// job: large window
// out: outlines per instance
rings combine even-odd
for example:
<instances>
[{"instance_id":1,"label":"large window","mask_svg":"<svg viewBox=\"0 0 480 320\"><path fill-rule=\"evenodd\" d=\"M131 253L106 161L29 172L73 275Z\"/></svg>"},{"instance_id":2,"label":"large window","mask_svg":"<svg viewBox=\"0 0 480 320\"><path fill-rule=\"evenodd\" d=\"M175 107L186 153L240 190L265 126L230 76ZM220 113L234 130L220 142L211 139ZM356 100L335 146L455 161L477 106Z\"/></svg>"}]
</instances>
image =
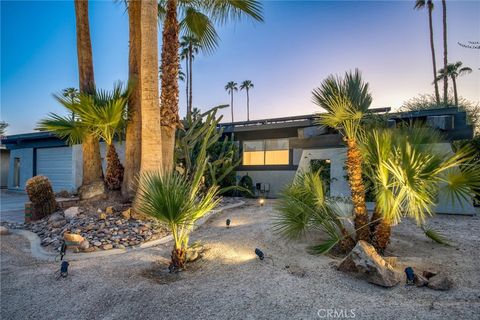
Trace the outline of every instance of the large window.
<instances>
[{"instance_id":1,"label":"large window","mask_svg":"<svg viewBox=\"0 0 480 320\"><path fill-rule=\"evenodd\" d=\"M289 165L289 144L288 139L271 139L267 140L243 141L243 165Z\"/></svg>"}]
</instances>

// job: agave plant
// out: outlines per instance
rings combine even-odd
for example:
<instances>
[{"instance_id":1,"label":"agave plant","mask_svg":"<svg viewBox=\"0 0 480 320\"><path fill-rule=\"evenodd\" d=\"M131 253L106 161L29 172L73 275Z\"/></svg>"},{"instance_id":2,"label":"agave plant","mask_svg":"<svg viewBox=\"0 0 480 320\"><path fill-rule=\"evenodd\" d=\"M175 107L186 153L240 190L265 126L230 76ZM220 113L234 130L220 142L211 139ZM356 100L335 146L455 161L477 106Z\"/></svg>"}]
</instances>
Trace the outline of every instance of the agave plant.
<instances>
[{"instance_id":1,"label":"agave plant","mask_svg":"<svg viewBox=\"0 0 480 320\"><path fill-rule=\"evenodd\" d=\"M114 145L114 140L115 136L120 134L125 127L127 118L127 103L129 90L124 90L120 82L114 85L113 91L97 90L92 94L80 94L74 99L68 96L60 95L54 95L55 99L76 117L65 117L52 113L47 118L40 121L38 128L41 130L48 130L53 132L58 136L65 139L71 144L81 143L87 135L94 135L96 138L104 140L108 147L107 154L107 168L105 177L105 181L108 188L112 190L116 190L120 189L122 182L124 169L120 161Z\"/></svg>"},{"instance_id":2,"label":"agave plant","mask_svg":"<svg viewBox=\"0 0 480 320\"><path fill-rule=\"evenodd\" d=\"M480 184L480 170L478 164L474 160L474 155L469 148L463 148L454 153L439 150L435 144L441 141L439 134L431 128L408 128L373 130L362 141L361 148L365 161L367 174L372 178L376 204L375 211L371 221L372 229L372 242L379 252L384 252L390 240L391 227L399 223L403 217L412 217L428 236L434 235L433 239L437 238L434 231L423 226L427 217L433 215L433 208L441 191L445 193L450 201L470 200L476 189Z\"/></svg>"},{"instance_id":3,"label":"agave plant","mask_svg":"<svg viewBox=\"0 0 480 320\"><path fill-rule=\"evenodd\" d=\"M288 238L297 238L303 235L306 231L311 230L321 231L327 234L329 239L322 243L309 248L311 252L319 254L328 252L338 244L342 252L346 252L352 249L355 244L354 240L347 231L344 225L344 221L335 202L331 201L325 196L324 184L319 171L303 173L295 178L293 182L287 186L282 192L277 207L277 215L274 220L273 227L274 231Z\"/></svg>"}]
</instances>

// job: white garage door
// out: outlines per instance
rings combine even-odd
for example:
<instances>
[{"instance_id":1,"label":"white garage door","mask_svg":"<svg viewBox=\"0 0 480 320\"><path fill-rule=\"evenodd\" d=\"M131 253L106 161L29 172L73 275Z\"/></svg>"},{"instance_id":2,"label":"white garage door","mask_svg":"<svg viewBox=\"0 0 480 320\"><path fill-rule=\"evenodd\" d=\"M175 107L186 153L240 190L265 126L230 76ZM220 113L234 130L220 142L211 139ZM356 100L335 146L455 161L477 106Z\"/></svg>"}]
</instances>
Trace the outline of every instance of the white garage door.
<instances>
[{"instance_id":1,"label":"white garage door","mask_svg":"<svg viewBox=\"0 0 480 320\"><path fill-rule=\"evenodd\" d=\"M41 148L37 149L37 175L43 175L48 177L55 192L65 190L71 192L74 188L72 166L72 147L57 147L55 148Z\"/></svg>"}]
</instances>

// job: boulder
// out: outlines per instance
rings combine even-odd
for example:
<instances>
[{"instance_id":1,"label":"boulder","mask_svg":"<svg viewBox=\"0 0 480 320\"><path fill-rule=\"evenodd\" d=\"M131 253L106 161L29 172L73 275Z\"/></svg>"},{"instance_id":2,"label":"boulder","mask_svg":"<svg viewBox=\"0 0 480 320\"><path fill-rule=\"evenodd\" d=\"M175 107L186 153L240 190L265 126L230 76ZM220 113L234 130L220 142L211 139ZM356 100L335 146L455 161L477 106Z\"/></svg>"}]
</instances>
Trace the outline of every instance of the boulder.
<instances>
[{"instance_id":1,"label":"boulder","mask_svg":"<svg viewBox=\"0 0 480 320\"><path fill-rule=\"evenodd\" d=\"M400 282L400 274L376 252L375 248L367 242L360 240L355 247L343 261L339 265L338 270L346 272L356 272L362 274L368 282L386 287L390 287L394 286Z\"/></svg>"},{"instance_id":2,"label":"boulder","mask_svg":"<svg viewBox=\"0 0 480 320\"><path fill-rule=\"evenodd\" d=\"M85 238L83 238L80 234L70 233L67 232L63 234L63 237L68 247L69 246L79 246L84 240L85 242Z\"/></svg>"},{"instance_id":3,"label":"boulder","mask_svg":"<svg viewBox=\"0 0 480 320\"><path fill-rule=\"evenodd\" d=\"M70 207L64 211L64 215L66 220L71 220L77 217L78 215L81 211L80 211L79 207Z\"/></svg>"},{"instance_id":4,"label":"boulder","mask_svg":"<svg viewBox=\"0 0 480 320\"><path fill-rule=\"evenodd\" d=\"M445 291L450 289L453 285L453 280L449 277L441 273L431 277L428 281L428 287L435 290L440 290Z\"/></svg>"},{"instance_id":5,"label":"boulder","mask_svg":"<svg viewBox=\"0 0 480 320\"><path fill-rule=\"evenodd\" d=\"M109 250L113 248L113 245L111 244L106 244L102 246L102 249L105 250Z\"/></svg>"},{"instance_id":6,"label":"boulder","mask_svg":"<svg viewBox=\"0 0 480 320\"><path fill-rule=\"evenodd\" d=\"M79 247L84 251L88 249L89 249L90 245L90 244L88 240L85 240L81 242Z\"/></svg>"},{"instance_id":7,"label":"boulder","mask_svg":"<svg viewBox=\"0 0 480 320\"><path fill-rule=\"evenodd\" d=\"M427 270L423 271L423 276L427 279L429 279L434 276L437 275L437 272L435 272L430 270Z\"/></svg>"},{"instance_id":8,"label":"boulder","mask_svg":"<svg viewBox=\"0 0 480 320\"><path fill-rule=\"evenodd\" d=\"M50 215L48 219L48 223L53 223L59 221L64 220L64 216L60 213L58 212L56 212L51 215Z\"/></svg>"},{"instance_id":9,"label":"boulder","mask_svg":"<svg viewBox=\"0 0 480 320\"><path fill-rule=\"evenodd\" d=\"M398 261L397 257L389 256L391 257L384 257L384 260L394 268L397 266L397 259Z\"/></svg>"},{"instance_id":10,"label":"boulder","mask_svg":"<svg viewBox=\"0 0 480 320\"><path fill-rule=\"evenodd\" d=\"M8 228L4 226L0 226L0 235L9 235L10 233Z\"/></svg>"},{"instance_id":11,"label":"boulder","mask_svg":"<svg viewBox=\"0 0 480 320\"><path fill-rule=\"evenodd\" d=\"M414 276L414 282L417 287L422 287L428 285L429 281L428 279L421 275L417 273L415 273Z\"/></svg>"},{"instance_id":12,"label":"boulder","mask_svg":"<svg viewBox=\"0 0 480 320\"><path fill-rule=\"evenodd\" d=\"M79 189L79 191L80 199L83 200L95 198L104 198L105 196L105 186L103 181L97 181L87 185L82 185Z\"/></svg>"}]
</instances>

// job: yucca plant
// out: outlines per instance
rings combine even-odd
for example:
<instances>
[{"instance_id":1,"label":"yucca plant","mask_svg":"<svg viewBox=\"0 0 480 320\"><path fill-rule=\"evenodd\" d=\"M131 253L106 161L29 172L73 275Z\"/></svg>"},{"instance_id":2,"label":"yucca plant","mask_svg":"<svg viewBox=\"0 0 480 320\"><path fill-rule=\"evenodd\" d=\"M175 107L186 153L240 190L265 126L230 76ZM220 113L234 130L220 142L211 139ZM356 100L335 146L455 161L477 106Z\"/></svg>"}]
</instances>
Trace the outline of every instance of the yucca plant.
<instances>
[{"instance_id":1,"label":"yucca plant","mask_svg":"<svg viewBox=\"0 0 480 320\"><path fill-rule=\"evenodd\" d=\"M451 201L469 200L480 183L480 168L474 160L474 155L469 148L459 149L455 154L439 150L435 144L441 141L440 135L434 129L413 127L407 127L398 129L373 130L366 136L361 145L361 149L365 159L367 174L372 178L376 204L375 212L372 218L372 242L379 252L384 252L390 240L391 227L399 223L403 217L412 217L428 236L436 234L423 227L427 217L433 214L433 209L440 191L444 191Z\"/></svg>"},{"instance_id":2,"label":"yucca plant","mask_svg":"<svg viewBox=\"0 0 480 320\"><path fill-rule=\"evenodd\" d=\"M99 139L103 139L107 145L107 168L105 176L105 182L108 188L112 190L116 190L120 189L123 178L124 169L120 161L114 145L114 140L115 136L121 134L126 125L127 117L127 104L129 89L124 90L122 84L119 82L114 85L113 91L97 90L92 94L79 94L77 98L72 99L63 95L54 95L55 98L68 110L75 114L75 118L67 117L63 117L53 113L39 123L39 129L52 131L61 138L67 139L70 144L74 144L81 143L87 134L91 134Z\"/></svg>"},{"instance_id":3,"label":"yucca plant","mask_svg":"<svg viewBox=\"0 0 480 320\"><path fill-rule=\"evenodd\" d=\"M308 230L314 230L321 231L327 234L329 238L321 244L310 247L310 251L317 254L326 253L337 245L343 252L347 252L352 249L355 244L354 240L347 231L344 225L344 221L335 203L326 198L325 194L324 185L319 171L303 173L295 178L293 182L285 187L281 194L276 208L278 213L274 220L273 227L274 231L287 238L293 239L301 236Z\"/></svg>"},{"instance_id":4,"label":"yucca plant","mask_svg":"<svg viewBox=\"0 0 480 320\"><path fill-rule=\"evenodd\" d=\"M343 78L331 75L324 80L320 86L313 91L313 102L327 111L327 112L318 115L318 124L338 129L342 135L347 146L346 165L354 211L355 221L355 227L357 234L357 240L369 241L368 220L368 214L365 199L365 186L362 177L362 157L358 145L358 137L362 132L363 127L362 122L371 104L372 100L368 84L363 81L359 70L352 72L346 72Z\"/></svg>"}]
</instances>

